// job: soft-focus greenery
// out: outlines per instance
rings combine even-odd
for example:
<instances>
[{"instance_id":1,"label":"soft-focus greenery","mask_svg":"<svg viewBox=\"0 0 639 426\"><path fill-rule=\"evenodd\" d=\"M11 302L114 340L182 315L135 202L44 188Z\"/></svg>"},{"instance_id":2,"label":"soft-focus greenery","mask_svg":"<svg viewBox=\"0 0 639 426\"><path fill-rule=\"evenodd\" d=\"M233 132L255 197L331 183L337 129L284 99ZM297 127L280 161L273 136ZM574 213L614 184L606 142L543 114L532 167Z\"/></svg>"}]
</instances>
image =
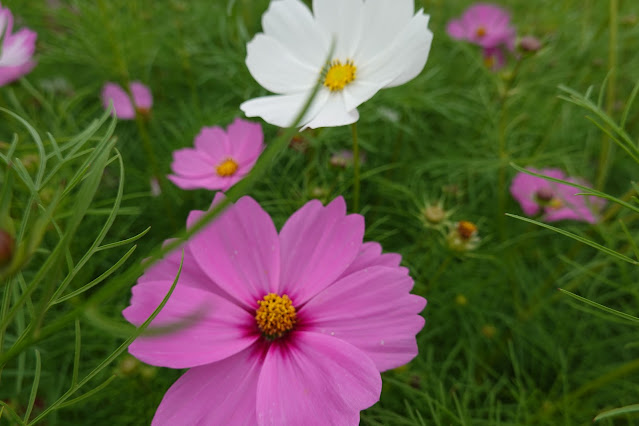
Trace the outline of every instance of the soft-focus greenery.
<instances>
[{"instance_id":1,"label":"soft-focus greenery","mask_svg":"<svg viewBox=\"0 0 639 426\"><path fill-rule=\"evenodd\" d=\"M367 218L366 240L380 241L386 251L399 252L416 282L414 292L427 298L426 326L418 336L420 355L405 367L385 373L381 402L361 414L363 425L585 425L601 412L626 406L599 421L603 426L638 422L639 346L636 339L637 321L560 292L558 287L619 312L635 315L639 301L637 266L540 226L504 214L524 215L507 190L517 166L558 167L599 185L598 189L636 206L633 183L638 165L586 116L617 137L604 114L618 124L624 116L627 135L636 147L639 136L639 102L627 104L639 76L639 13L631 0L504 0L520 35L535 35L544 44L539 53L512 58L498 74L485 69L478 48L449 39L444 24L472 3L468 1L417 1L430 15L435 39L427 66L419 77L403 86L381 92L360 108L359 139L367 158L362 167L361 213ZM133 331L121 317L136 277L127 278L165 240L183 231L188 211L208 208L213 195L207 191L183 191L161 179L162 196L152 197L149 180L154 172L141 138L147 133L161 174L168 174L172 150L190 145L203 125L227 125L240 114L239 103L264 93L245 68L246 43L258 31L267 0L93 0L42 1L4 0L19 22L38 32L38 66L26 78L0 90L0 227L13 229L24 248L8 269L0 270L0 361L8 360L0 376L0 398L4 407L0 424L14 424L13 415L34 419L45 411L44 425L90 425L148 424L164 393L182 372L146 366L116 351ZM331 167L328 160L335 151L350 148L351 129L347 127L304 132L300 137L309 144L305 154L289 148L263 166L266 173L249 191L271 214L278 225L312 197L327 201L341 194L351 203L352 169ZM552 224L636 260L637 212L609 201L602 222L594 226L568 221ZM153 89L154 104L150 121L117 122L105 115L98 95L105 81L141 80ZM422 209L441 199L453 219L478 223L481 246L463 255L448 250L443 234L423 225ZM58 400L87 377L92 379L67 399L88 396L66 406ZM274 143L281 130L265 124L266 143ZM610 29L617 28L617 44L610 55ZM589 89L593 105L578 97ZM113 353L113 363L102 364Z\"/></svg>"}]
</instances>

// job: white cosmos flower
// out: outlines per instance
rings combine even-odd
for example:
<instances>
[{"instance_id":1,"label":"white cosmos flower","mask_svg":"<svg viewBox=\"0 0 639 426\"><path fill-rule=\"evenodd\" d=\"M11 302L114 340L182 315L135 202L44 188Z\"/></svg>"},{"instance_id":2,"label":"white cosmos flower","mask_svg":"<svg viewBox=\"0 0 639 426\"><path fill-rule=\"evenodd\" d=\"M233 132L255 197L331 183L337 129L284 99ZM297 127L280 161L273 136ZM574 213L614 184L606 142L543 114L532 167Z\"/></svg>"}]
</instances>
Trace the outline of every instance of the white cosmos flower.
<instances>
[{"instance_id":1,"label":"white cosmos flower","mask_svg":"<svg viewBox=\"0 0 639 426\"><path fill-rule=\"evenodd\" d=\"M319 78L322 85L312 104L301 122L302 126L314 128L345 125L356 122L360 116L356 108L383 88L398 86L412 79L420 73L426 63L433 35L428 26L429 17L420 10L414 14L414 0L313 0L313 14L300 0L273 0L262 18L263 33L259 33L248 43L246 63L250 72L259 84L276 95L261 97L244 102L240 107L248 117L260 117L270 124L285 127L292 125ZM325 63L334 39L335 44L331 61Z\"/></svg>"}]
</instances>

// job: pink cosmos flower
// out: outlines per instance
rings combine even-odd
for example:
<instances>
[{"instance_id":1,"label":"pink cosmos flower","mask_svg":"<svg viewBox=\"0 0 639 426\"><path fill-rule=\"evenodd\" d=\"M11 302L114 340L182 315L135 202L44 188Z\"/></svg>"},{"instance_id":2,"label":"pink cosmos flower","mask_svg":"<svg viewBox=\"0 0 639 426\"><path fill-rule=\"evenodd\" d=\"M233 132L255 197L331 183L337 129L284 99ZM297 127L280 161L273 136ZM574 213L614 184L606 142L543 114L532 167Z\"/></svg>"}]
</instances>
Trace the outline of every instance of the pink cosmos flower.
<instances>
[{"instance_id":1,"label":"pink cosmos flower","mask_svg":"<svg viewBox=\"0 0 639 426\"><path fill-rule=\"evenodd\" d=\"M452 38L460 40L466 40L483 48L495 48L499 46L505 46L510 50L514 50L516 31L510 24L510 15L504 10L496 5L483 3L477 3L468 8L461 17L460 19L452 20L447 24L447 32Z\"/></svg>"},{"instance_id":2,"label":"pink cosmos flower","mask_svg":"<svg viewBox=\"0 0 639 426\"><path fill-rule=\"evenodd\" d=\"M521 172L516 175L511 184L510 191L513 196L520 204L525 215L532 216L542 213L544 221L551 222L562 220L574 220L595 223L599 220L597 212L605 205L605 200L592 196L588 197L574 194L580 193L579 189L568 185L550 181ZM550 177L590 187L588 182L579 178L567 177L560 169L547 169L539 170L529 167L529 171Z\"/></svg>"},{"instance_id":3,"label":"pink cosmos flower","mask_svg":"<svg viewBox=\"0 0 639 426\"><path fill-rule=\"evenodd\" d=\"M403 365L417 355L416 334L423 327L424 319L417 314L425 307L426 299L409 293L414 283L407 269L399 266L401 258L398 254L382 254L378 243L363 243L364 218L358 214L347 215L345 201L340 197L324 207L318 200L310 201L290 217L278 233L269 215L251 197L243 197L183 246L183 268L174 292L166 305L151 325L189 324L171 333L139 337L129 348L130 353L148 364L174 368L190 368L166 393L153 419L152 425L358 425L360 411L378 401L381 389L380 372ZM132 290L131 304L122 313L133 324L140 325L160 303L176 277L182 250L174 252L146 271ZM205 212L192 211L186 225L191 227Z\"/></svg>"},{"instance_id":4,"label":"pink cosmos flower","mask_svg":"<svg viewBox=\"0 0 639 426\"><path fill-rule=\"evenodd\" d=\"M35 46L37 35L34 31L24 28L13 34L13 16L11 12L8 8L2 8L0 3L0 39L1 43L0 54L0 86L6 85L18 79L31 71L35 64L32 58L35 50Z\"/></svg>"},{"instance_id":5,"label":"pink cosmos flower","mask_svg":"<svg viewBox=\"0 0 639 426\"><path fill-rule=\"evenodd\" d=\"M260 124L237 118L228 128L227 132L218 126L212 127L204 127L195 138L194 147L181 149L174 152L171 167L175 174L167 177L174 183L182 189L204 189L225 191L236 183L249 173L264 148L262 128Z\"/></svg>"},{"instance_id":6,"label":"pink cosmos flower","mask_svg":"<svg viewBox=\"0 0 639 426\"><path fill-rule=\"evenodd\" d=\"M136 115L136 109L143 115L149 115L153 102L152 95L150 89L139 81L130 82L130 90L133 97L133 102L127 92L119 85L108 81L103 88L101 96L104 108L108 109L111 103L113 104L113 113L118 119L127 120L135 119Z\"/></svg>"}]
</instances>

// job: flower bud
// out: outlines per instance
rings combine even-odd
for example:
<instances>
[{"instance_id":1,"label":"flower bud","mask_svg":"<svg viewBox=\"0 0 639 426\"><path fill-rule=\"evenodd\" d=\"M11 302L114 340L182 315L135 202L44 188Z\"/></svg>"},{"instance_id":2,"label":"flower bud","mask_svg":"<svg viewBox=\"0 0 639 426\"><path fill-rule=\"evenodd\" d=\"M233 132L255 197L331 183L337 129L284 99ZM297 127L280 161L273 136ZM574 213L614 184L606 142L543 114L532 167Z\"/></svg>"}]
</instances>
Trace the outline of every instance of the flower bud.
<instances>
[{"instance_id":1,"label":"flower bud","mask_svg":"<svg viewBox=\"0 0 639 426\"><path fill-rule=\"evenodd\" d=\"M519 43L519 47L522 51L527 52L536 52L541 49L542 45L540 41L536 38L532 36L525 36L521 38Z\"/></svg>"}]
</instances>

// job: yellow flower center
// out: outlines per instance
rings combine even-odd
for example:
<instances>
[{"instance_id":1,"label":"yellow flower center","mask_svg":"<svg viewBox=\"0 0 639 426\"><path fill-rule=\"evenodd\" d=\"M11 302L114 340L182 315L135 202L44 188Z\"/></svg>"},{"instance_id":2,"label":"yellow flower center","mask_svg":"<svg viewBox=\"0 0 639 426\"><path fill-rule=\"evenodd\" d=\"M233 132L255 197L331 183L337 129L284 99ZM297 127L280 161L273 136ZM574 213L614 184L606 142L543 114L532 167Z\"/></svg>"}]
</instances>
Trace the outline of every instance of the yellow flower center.
<instances>
[{"instance_id":1,"label":"yellow flower center","mask_svg":"<svg viewBox=\"0 0 639 426\"><path fill-rule=\"evenodd\" d=\"M548 206L552 209L559 209L563 207L563 204L561 200L557 198L553 198L548 204Z\"/></svg>"},{"instance_id":2,"label":"yellow flower center","mask_svg":"<svg viewBox=\"0 0 639 426\"><path fill-rule=\"evenodd\" d=\"M351 60L347 60L343 65L340 60L334 60L329 63L329 67L326 72L323 85L331 91L341 91L345 86L353 81L356 77L356 67Z\"/></svg>"},{"instance_id":3,"label":"yellow flower center","mask_svg":"<svg viewBox=\"0 0 639 426\"><path fill-rule=\"evenodd\" d=\"M482 26L481 26L476 29L476 36L479 38L481 38L485 36L487 32L486 33L486 29Z\"/></svg>"},{"instance_id":4,"label":"yellow flower center","mask_svg":"<svg viewBox=\"0 0 639 426\"><path fill-rule=\"evenodd\" d=\"M462 240L468 240L476 234L477 230L477 226L471 222L467 221L460 221L457 227L457 231L459 235Z\"/></svg>"},{"instance_id":5,"label":"yellow flower center","mask_svg":"<svg viewBox=\"0 0 639 426\"><path fill-rule=\"evenodd\" d=\"M216 167L216 171L219 176L223 177L227 177L231 176L235 174L238 168L238 164L231 158L227 158L227 159L223 161L220 165Z\"/></svg>"},{"instance_id":6,"label":"yellow flower center","mask_svg":"<svg viewBox=\"0 0 639 426\"><path fill-rule=\"evenodd\" d=\"M282 297L274 293L270 293L257 302L259 306L255 315L255 319L260 330L265 337L270 340L276 339L281 337L293 329L297 321L296 312L291 300L285 293Z\"/></svg>"}]
</instances>

